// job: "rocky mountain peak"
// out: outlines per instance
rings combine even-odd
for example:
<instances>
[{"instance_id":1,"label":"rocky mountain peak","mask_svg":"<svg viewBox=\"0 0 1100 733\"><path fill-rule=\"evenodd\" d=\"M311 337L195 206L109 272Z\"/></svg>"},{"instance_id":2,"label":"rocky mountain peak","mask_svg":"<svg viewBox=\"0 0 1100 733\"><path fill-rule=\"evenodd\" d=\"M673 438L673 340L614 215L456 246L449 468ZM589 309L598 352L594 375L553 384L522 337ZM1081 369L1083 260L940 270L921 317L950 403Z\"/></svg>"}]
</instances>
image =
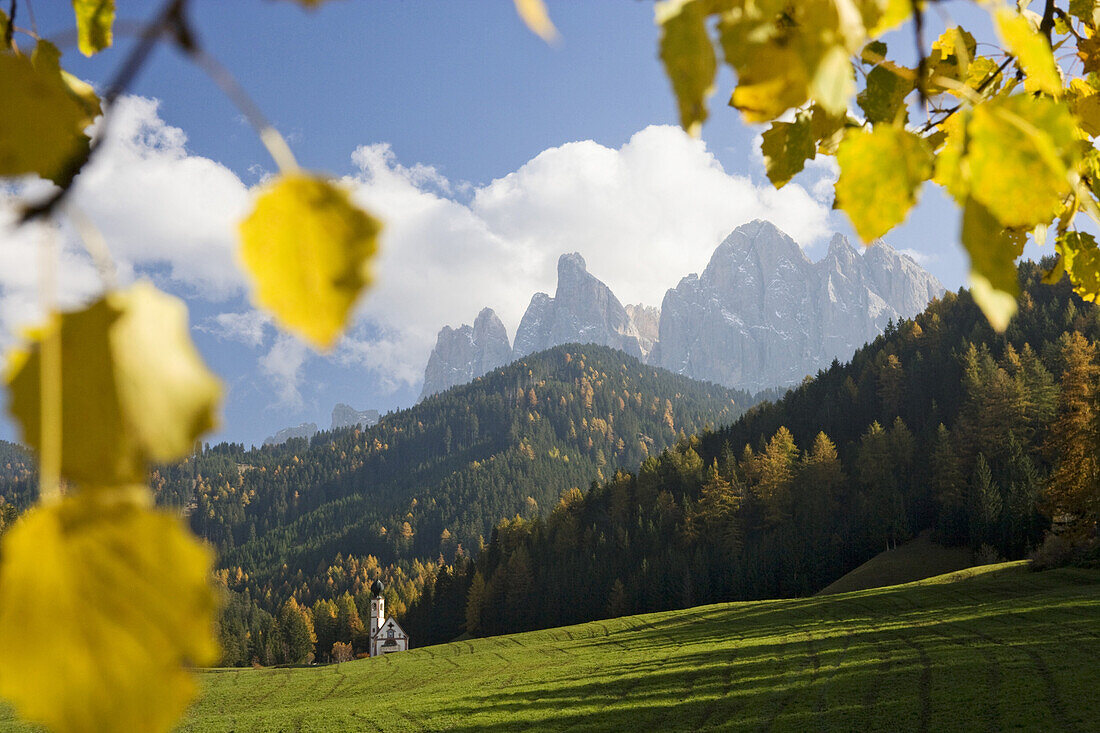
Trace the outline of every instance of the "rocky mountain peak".
<instances>
[{"instance_id":1,"label":"rocky mountain peak","mask_svg":"<svg viewBox=\"0 0 1100 733\"><path fill-rule=\"evenodd\" d=\"M464 384L490 371L511 361L511 348L505 326L492 308L484 308L478 315L472 327L465 324L457 329L445 326L440 331L426 367L421 399L459 384Z\"/></svg>"},{"instance_id":2,"label":"rocky mountain peak","mask_svg":"<svg viewBox=\"0 0 1100 733\"><path fill-rule=\"evenodd\" d=\"M908 258L888 247L862 256L842 235L834 236L824 259L813 264L794 240L768 222L754 221L736 228L719 246L699 278L687 277L666 294L661 310L659 339L649 362L678 373L752 391L793 384L837 358L846 359L860 346L881 332L889 320L913 316L943 290L938 281Z\"/></svg>"},{"instance_id":3,"label":"rocky mountain peak","mask_svg":"<svg viewBox=\"0 0 1100 733\"><path fill-rule=\"evenodd\" d=\"M562 254L558 261L558 280L554 298L543 293L535 293L517 331L513 352L515 358L566 343L595 343L620 349L637 358L643 358L646 352L637 330L625 308L604 283L587 271L585 261L579 253Z\"/></svg>"},{"instance_id":4,"label":"rocky mountain peak","mask_svg":"<svg viewBox=\"0 0 1100 733\"><path fill-rule=\"evenodd\" d=\"M354 426L369 427L377 424L380 419L379 410L357 410L344 403L337 403L333 409L331 419L331 429L335 430Z\"/></svg>"}]
</instances>

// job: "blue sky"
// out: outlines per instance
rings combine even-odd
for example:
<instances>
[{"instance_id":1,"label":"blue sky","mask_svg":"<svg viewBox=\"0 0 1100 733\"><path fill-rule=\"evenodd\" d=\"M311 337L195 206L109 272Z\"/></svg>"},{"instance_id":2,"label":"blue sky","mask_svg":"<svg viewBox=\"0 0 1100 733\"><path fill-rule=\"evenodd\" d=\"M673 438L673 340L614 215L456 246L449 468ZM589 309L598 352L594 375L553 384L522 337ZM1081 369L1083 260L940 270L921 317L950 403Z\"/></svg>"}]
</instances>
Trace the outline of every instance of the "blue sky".
<instances>
[{"instance_id":1,"label":"blue sky","mask_svg":"<svg viewBox=\"0 0 1100 733\"><path fill-rule=\"evenodd\" d=\"M677 133L674 102L657 59L652 3L623 0L548 2L562 41L551 48L524 28L507 0L369 2L334 0L311 13L288 1L195 0L193 21L203 46L229 68L289 141L301 165L347 178L358 199L388 223L377 290L365 298L349 338L329 357L320 357L266 323L249 305L246 284L232 266L232 225L253 187L275 168L243 118L206 76L171 49L160 48L119 109L119 137L74 198L104 232L125 280L144 276L189 301L196 343L230 388L220 438L255 443L282 427L312 420L325 428L334 402L385 411L413 404L430 344L440 326L470 322L484 304L500 311L511 334L535 289L553 291L553 265L559 253L576 249L624 301L659 305L662 292L702 266L725 232L746 219L768 215L818 259L832 230L854 237L843 215L829 210L832 167L816 163L779 194L767 184L756 140L763 128L748 128L724 102L734 82L724 73L700 142ZM929 187L911 218L886 239L911 252L951 290L965 284L966 263L957 243L958 213ZM8 332L34 314L28 276L0 280L0 324ZM120 37L115 48L88 61L70 47L62 59L67 68L102 88L130 41ZM91 297L98 287L75 245L67 252L62 280L74 301ZM34 3L39 29L47 36L72 27L69 3ZM14 274L33 249L24 233L0 257L0 267ZM156 4L121 1L120 19L142 19Z\"/></svg>"}]
</instances>

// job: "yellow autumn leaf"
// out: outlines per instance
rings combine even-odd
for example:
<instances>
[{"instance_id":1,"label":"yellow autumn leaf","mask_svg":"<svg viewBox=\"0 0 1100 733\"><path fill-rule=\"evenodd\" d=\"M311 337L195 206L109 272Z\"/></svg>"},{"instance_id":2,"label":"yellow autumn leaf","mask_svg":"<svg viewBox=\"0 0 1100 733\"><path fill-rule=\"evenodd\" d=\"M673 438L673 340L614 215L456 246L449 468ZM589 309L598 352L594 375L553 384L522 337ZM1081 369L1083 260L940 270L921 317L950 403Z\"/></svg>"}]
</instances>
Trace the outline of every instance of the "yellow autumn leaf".
<instances>
[{"instance_id":1,"label":"yellow autumn leaf","mask_svg":"<svg viewBox=\"0 0 1100 733\"><path fill-rule=\"evenodd\" d=\"M970 192L1004 227L1029 229L1039 224L1048 223L1062 210L1065 198L1071 191L1071 176L1079 157L1079 148L1076 143L1077 125L1066 104L1046 98L1020 94L979 104L974 109L967 128L967 146L965 162Z\"/></svg>"},{"instance_id":2,"label":"yellow autumn leaf","mask_svg":"<svg viewBox=\"0 0 1100 733\"><path fill-rule=\"evenodd\" d=\"M110 294L81 311L57 315L28 349L14 352L9 360L10 410L22 428L23 442L36 448L41 448L40 341L60 328L61 358L61 474L73 482L88 485L113 485L143 482L147 463L172 461L189 454L198 438L215 425L215 411L221 396L221 384L206 368L190 338L185 303L144 283Z\"/></svg>"},{"instance_id":3,"label":"yellow autumn leaf","mask_svg":"<svg viewBox=\"0 0 1100 733\"><path fill-rule=\"evenodd\" d=\"M1100 248L1092 235L1084 232L1070 231L1058 236L1055 246L1061 258L1060 265L1069 276L1073 284L1075 292L1086 301L1095 302L1100 298Z\"/></svg>"},{"instance_id":4,"label":"yellow autumn leaf","mask_svg":"<svg viewBox=\"0 0 1100 733\"><path fill-rule=\"evenodd\" d=\"M77 25L79 49L84 55L91 56L112 44L112 28L115 15L115 0L72 0Z\"/></svg>"},{"instance_id":5,"label":"yellow autumn leaf","mask_svg":"<svg viewBox=\"0 0 1100 733\"><path fill-rule=\"evenodd\" d=\"M840 175L835 186L836 205L847 213L860 237L866 242L881 236L903 220L916 201L919 188L932 174L933 156L922 138L901 128L877 125L872 131L855 128L848 131L837 152Z\"/></svg>"},{"instance_id":6,"label":"yellow autumn leaf","mask_svg":"<svg viewBox=\"0 0 1100 733\"><path fill-rule=\"evenodd\" d=\"M773 120L788 109L802 105L808 98L810 81L806 69L795 50L772 44L761 47L739 71L738 83L731 97L730 104L741 112L746 122L759 123Z\"/></svg>"},{"instance_id":7,"label":"yellow autumn leaf","mask_svg":"<svg viewBox=\"0 0 1100 733\"><path fill-rule=\"evenodd\" d=\"M46 41L40 41L36 47L33 61L21 55L0 52L0 139L0 176L35 174L56 182L66 179L71 162L88 150L89 138L84 132L98 112L98 102L93 106L86 90L75 89L58 65L59 54L55 46Z\"/></svg>"},{"instance_id":8,"label":"yellow autumn leaf","mask_svg":"<svg viewBox=\"0 0 1100 733\"><path fill-rule=\"evenodd\" d=\"M543 0L514 0L515 7L518 14L527 27L548 43L556 41L558 37L558 33L550 18Z\"/></svg>"},{"instance_id":9,"label":"yellow autumn leaf","mask_svg":"<svg viewBox=\"0 0 1100 733\"><path fill-rule=\"evenodd\" d=\"M1025 88L1029 91L1037 90L1055 97L1060 96L1062 89L1062 82L1053 55L1051 47L1044 35L1021 14L1006 8L999 8L994 15L996 29L1007 50L1015 56L1026 74Z\"/></svg>"},{"instance_id":10,"label":"yellow autumn leaf","mask_svg":"<svg viewBox=\"0 0 1100 733\"><path fill-rule=\"evenodd\" d=\"M706 99L712 93L717 66L716 55L706 27L707 18L706 9L699 0L666 0L655 6L656 22L661 27L660 56L678 101L681 125L690 135L697 136L708 115Z\"/></svg>"},{"instance_id":11,"label":"yellow autumn leaf","mask_svg":"<svg viewBox=\"0 0 1100 733\"><path fill-rule=\"evenodd\" d=\"M213 637L217 598L209 580L213 555L187 532L177 516L145 508L126 496L108 497L102 492L85 492L31 510L4 536L0 566L0 693L27 720L46 725L58 733L98 731L169 731L194 696L197 688L185 666L215 664L219 653ZM149 496L143 486L131 492Z\"/></svg>"},{"instance_id":12,"label":"yellow autumn leaf","mask_svg":"<svg viewBox=\"0 0 1100 733\"><path fill-rule=\"evenodd\" d=\"M277 179L262 191L251 214L241 224L241 256L254 284L254 300L273 314L281 324L321 349L329 349L343 330L354 304L363 288L371 283L370 264L377 252L377 239L381 226L377 220L354 205L347 191L327 180L300 173L291 173Z\"/></svg>"},{"instance_id":13,"label":"yellow autumn leaf","mask_svg":"<svg viewBox=\"0 0 1100 733\"><path fill-rule=\"evenodd\" d=\"M1017 310L1017 299L1019 292L1017 269L1015 262L1022 254L1027 234L1018 230L1007 230L975 199L969 197L964 205L961 240L970 257L971 267L970 279L972 295L994 329L1002 333Z\"/></svg>"}]
</instances>

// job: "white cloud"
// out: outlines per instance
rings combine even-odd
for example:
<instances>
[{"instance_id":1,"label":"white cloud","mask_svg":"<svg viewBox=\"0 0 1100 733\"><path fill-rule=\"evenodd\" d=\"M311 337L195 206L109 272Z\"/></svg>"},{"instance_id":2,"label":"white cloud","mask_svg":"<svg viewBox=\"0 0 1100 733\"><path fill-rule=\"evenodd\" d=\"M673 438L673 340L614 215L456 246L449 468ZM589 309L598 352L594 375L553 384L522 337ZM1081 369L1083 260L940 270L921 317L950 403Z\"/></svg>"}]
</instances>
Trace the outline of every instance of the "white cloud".
<instances>
[{"instance_id":1,"label":"white cloud","mask_svg":"<svg viewBox=\"0 0 1100 733\"><path fill-rule=\"evenodd\" d=\"M557 257L564 252L581 251L592 273L606 282L622 301L657 305L682 276L703 269L717 244L735 227L757 217L770 219L807 247L828 233L829 209L800 185L789 184L779 191L725 171L705 145L674 127L654 126L640 131L618 150L584 140L545 150L513 173L483 185L449 180L429 165L402 165L385 143L361 147L350 156L357 170L345 180L357 200L385 221L374 287L360 304L355 327L330 358L340 365L369 371L381 384L394 388L417 383L440 327L470 322L484 305L496 309L512 335L534 291L554 292ZM184 132L161 121L155 100L128 97L116 105L107 144L79 180L72 199L104 233L124 283L143 273L192 299L218 303L239 298L247 289L235 257L234 231L250 200L250 189L226 166L187 151ZM0 249L0 325L7 334L34 314L36 301L35 236L30 229L2 233L6 245ZM281 405L302 404L301 380L308 353L302 343L281 335L259 360L258 371L272 383ZM100 288L93 266L71 235L63 237L61 288L78 302ZM201 330L260 349L265 343L266 320L254 311L224 313L202 322ZM13 196L0 196L0 225L12 218Z\"/></svg>"},{"instance_id":2,"label":"white cloud","mask_svg":"<svg viewBox=\"0 0 1100 733\"><path fill-rule=\"evenodd\" d=\"M683 276L704 268L717 244L736 226L756 218L770 218L806 247L828 233L828 208L798 185L791 184L779 191L754 184L746 177L728 174L704 144L673 127L655 126L641 130L617 151L588 140L545 150L518 170L482 186L449 183L432 168L402 166L387 145L363 146L352 155L360 172L349 179L359 201L386 220L376 286L361 305L360 316L385 332L385 337L351 340L342 358L358 358L366 368L388 372L389 379L416 383L440 326L471 322L483 306L495 308L512 335L534 291L554 292L557 257L564 252L581 251L592 273L606 282L622 301L659 305L665 292ZM447 190L467 191L468 205L446 196Z\"/></svg>"},{"instance_id":3,"label":"white cloud","mask_svg":"<svg viewBox=\"0 0 1100 733\"><path fill-rule=\"evenodd\" d=\"M229 312L218 314L197 325L196 329L212 335L222 340L233 341L254 347L262 346L267 328L271 323L271 319L266 313L254 310L242 312Z\"/></svg>"},{"instance_id":4,"label":"white cloud","mask_svg":"<svg viewBox=\"0 0 1100 733\"><path fill-rule=\"evenodd\" d=\"M277 402L270 406L276 408L297 409L302 407L304 402L300 389L302 381L302 369L310 355L309 349L295 337L285 334L280 334L269 351L259 359L259 366L262 374L269 379L275 390Z\"/></svg>"},{"instance_id":5,"label":"white cloud","mask_svg":"<svg viewBox=\"0 0 1100 733\"><path fill-rule=\"evenodd\" d=\"M906 248L897 250L900 253L907 256L921 266L926 268L931 264L940 260L939 256L935 254L923 252L912 248Z\"/></svg>"}]
</instances>

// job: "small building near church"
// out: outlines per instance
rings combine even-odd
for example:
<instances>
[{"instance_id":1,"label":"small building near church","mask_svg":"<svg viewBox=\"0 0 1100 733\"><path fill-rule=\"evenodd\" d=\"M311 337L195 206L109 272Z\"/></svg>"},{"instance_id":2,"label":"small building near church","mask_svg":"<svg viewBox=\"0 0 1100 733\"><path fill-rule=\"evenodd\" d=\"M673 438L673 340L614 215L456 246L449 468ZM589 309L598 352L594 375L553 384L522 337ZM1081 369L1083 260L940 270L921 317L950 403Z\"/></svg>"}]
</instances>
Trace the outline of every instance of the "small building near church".
<instances>
[{"instance_id":1,"label":"small building near church","mask_svg":"<svg viewBox=\"0 0 1100 733\"><path fill-rule=\"evenodd\" d=\"M380 580L376 580L371 587L371 596L369 618L369 637L368 652L369 656L374 657L398 651L405 651L409 649L409 638L395 618L385 616L385 601L383 597L384 585Z\"/></svg>"}]
</instances>

